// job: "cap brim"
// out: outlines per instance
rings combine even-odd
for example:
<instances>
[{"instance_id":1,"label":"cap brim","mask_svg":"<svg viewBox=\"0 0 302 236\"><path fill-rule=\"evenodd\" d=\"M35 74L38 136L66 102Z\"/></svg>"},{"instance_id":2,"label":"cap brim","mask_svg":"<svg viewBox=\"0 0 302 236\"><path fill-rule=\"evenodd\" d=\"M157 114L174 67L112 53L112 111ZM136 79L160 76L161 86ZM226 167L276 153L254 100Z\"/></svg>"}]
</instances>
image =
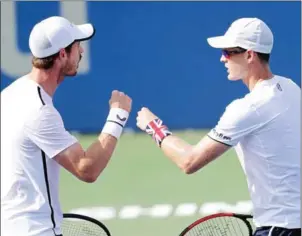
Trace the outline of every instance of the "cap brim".
<instances>
[{"instance_id":1,"label":"cap brim","mask_svg":"<svg viewBox=\"0 0 302 236\"><path fill-rule=\"evenodd\" d=\"M239 45L235 45L232 39L231 41L228 37L224 36L218 36L216 37L211 37L207 39L208 42L210 46L212 46L214 48L221 48L219 49L228 48L236 47Z\"/></svg>"},{"instance_id":2,"label":"cap brim","mask_svg":"<svg viewBox=\"0 0 302 236\"><path fill-rule=\"evenodd\" d=\"M80 25L77 25L77 29L78 29L76 36L75 35L75 40L79 41L83 41L91 39L94 35L95 33L95 29L92 24L84 24Z\"/></svg>"}]
</instances>

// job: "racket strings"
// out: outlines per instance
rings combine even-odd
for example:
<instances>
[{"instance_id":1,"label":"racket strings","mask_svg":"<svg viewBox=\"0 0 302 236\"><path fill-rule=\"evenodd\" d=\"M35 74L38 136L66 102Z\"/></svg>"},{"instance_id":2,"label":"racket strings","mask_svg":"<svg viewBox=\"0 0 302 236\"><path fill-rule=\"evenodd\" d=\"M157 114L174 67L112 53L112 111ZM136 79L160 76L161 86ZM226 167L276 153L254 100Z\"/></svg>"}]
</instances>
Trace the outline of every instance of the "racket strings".
<instances>
[{"instance_id":1,"label":"racket strings","mask_svg":"<svg viewBox=\"0 0 302 236\"><path fill-rule=\"evenodd\" d=\"M201 223L192 228L187 234L184 235L188 236L249 236L249 231L248 227L244 221L238 218L232 217L217 217L219 218L214 218Z\"/></svg>"},{"instance_id":2,"label":"racket strings","mask_svg":"<svg viewBox=\"0 0 302 236\"><path fill-rule=\"evenodd\" d=\"M63 235L66 236L106 236L108 235L102 228L95 224L91 222L78 219L64 219L61 226L62 227Z\"/></svg>"}]
</instances>

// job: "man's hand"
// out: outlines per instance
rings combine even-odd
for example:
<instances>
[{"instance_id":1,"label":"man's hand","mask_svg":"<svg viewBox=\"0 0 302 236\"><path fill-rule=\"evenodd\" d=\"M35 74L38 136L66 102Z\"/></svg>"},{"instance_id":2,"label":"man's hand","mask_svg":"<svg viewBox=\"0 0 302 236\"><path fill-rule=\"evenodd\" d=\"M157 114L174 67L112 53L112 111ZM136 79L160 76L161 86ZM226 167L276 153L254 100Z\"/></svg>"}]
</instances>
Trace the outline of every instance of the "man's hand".
<instances>
[{"instance_id":1,"label":"man's hand","mask_svg":"<svg viewBox=\"0 0 302 236\"><path fill-rule=\"evenodd\" d=\"M137 126L143 131L145 131L147 126L150 122L158 117L154 114L147 108L143 107L138 113L136 120L137 120Z\"/></svg>"},{"instance_id":2,"label":"man's hand","mask_svg":"<svg viewBox=\"0 0 302 236\"><path fill-rule=\"evenodd\" d=\"M118 91L119 90L115 90L113 91L112 92L111 98L109 101L110 108L119 108L125 110L129 113L131 112L132 106L132 99L127 95L122 92Z\"/></svg>"}]
</instances>

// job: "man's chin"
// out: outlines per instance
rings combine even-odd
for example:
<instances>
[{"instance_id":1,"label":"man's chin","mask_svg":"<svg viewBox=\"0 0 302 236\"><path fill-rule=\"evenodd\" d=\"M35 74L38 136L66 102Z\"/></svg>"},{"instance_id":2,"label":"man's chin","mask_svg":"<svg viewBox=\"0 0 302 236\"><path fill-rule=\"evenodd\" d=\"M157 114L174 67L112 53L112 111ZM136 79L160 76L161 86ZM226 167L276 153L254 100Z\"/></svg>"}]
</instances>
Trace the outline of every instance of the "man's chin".
<instances>
[{"instance_id":1,"label":"man's chin","mask_svg":"<svg viewBox=\"0 0 302 236\"><path fill-rule=\"evenodd\" d=\"M70 72L65 74L66 77L73 77L77 75L77 71L73 71L75 72Z\"/></svg>"},{"instance_id":2,"label":"man's chin","mask_svg":"<svg viewBox=\"0 0 302 236\"><path fill-rule=\"evenodd\" d=\"M236 81L242 79L239 77L233 76L229 74L228 75L228 80L232 81Z\"/></svg>"}]
</instances>

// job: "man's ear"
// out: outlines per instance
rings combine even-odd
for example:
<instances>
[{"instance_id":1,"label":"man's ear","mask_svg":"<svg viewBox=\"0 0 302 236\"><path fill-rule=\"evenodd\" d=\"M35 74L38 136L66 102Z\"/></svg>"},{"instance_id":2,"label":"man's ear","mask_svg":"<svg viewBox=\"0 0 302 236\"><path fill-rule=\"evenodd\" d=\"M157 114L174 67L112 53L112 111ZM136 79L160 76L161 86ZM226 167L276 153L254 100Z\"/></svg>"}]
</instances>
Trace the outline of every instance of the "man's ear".
<instances>
[{"instance_id":1,"label":"man's ear","mask_svg":"<svg viewBox=\"0 0 302 236\"><path fill-rule=\"evenodd\" d=\"M253 61L254 61L255 57L257 56L255 52L250 50L249 49L246 53L247 55L247 59L249 63Z\"/></svg>"},{"instance_id":2,"label":"man's ear","mask_svg":"<svg viewBox=\"0 0 302 236\"><path fill-rule=\"evenodd\" d=\"M66 50L64 49L60 49L59 54L60 59L61 58L65 58L67 55L66 54Z\"/></svg>"}]
</instances>

